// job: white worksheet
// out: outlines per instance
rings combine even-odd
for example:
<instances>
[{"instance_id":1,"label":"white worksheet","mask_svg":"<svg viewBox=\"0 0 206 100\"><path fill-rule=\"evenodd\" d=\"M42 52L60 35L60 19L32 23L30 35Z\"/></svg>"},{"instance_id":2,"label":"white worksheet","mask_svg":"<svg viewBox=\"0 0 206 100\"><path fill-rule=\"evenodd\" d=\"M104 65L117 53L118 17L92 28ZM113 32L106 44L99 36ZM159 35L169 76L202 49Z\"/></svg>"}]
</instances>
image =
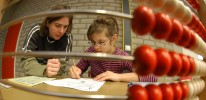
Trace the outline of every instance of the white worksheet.
<instances>
[{"instance_id":1,"label":"white worksheet","mask_svg":"<svg viewBox=\"0 0 206 100\"><path fill-rule=\"evenodd\" d=\"M85 91L92 91L90 92L98 91L98 89L106 82L104 81L100 82L98 81L92 80L94 79L84 78L77 79L65 78L67 79L54 80L48 81L44 81L44 83L54 86L66 87L75 89Z\"/></svg>"}]
</instances>

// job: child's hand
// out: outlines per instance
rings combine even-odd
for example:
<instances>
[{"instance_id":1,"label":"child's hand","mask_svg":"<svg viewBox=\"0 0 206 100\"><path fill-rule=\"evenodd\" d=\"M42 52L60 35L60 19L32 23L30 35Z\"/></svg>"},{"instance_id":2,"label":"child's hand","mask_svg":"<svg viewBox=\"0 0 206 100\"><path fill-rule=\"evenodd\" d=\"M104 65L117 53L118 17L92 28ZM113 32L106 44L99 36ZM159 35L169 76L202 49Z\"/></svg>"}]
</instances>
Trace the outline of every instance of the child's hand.
<instances>
[{"instance_id":1,"label":"child's hand","mask_svg":"<svg viewBox=\"0 0 206 100\"><path fill-rule=\"evenodd\" d=\"M111 80L112 81L120 81L120 74L115 73L110 71L107 71L103 73L98 75L94 78L94 80L99 81Z\"/></svg>"},{"instance_id":2,"label":"child's hand","mask_svg":"<svg viewBox=\"0 0 206 100\"><path fill-rule=\"evenodd\" d=\"M47 67L44 74L49 77L56 75L57 75L58 72L61 66L61 64L59 60L60 59L48 59L47 63Z\"/></svg>"},{"instance_id":3,"label":"child's hand","mask_svg":"<svg viewBox=\"0 0 206 100\"><path fill-rule=\"evenodd\" d=\"M73 66L69 68L70 73L69 74L71 78L79 79L82 72L81 71L78 67L74 66Z\"/></svg>"}]
</instances>

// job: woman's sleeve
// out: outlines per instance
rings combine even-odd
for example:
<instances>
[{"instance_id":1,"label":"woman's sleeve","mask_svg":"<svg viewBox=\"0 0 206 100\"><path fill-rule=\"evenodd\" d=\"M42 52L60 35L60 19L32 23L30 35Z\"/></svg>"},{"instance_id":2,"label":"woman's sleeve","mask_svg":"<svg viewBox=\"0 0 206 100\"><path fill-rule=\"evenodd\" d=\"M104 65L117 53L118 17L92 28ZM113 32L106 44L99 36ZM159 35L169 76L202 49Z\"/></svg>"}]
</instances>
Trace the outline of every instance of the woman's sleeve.
<instances>
[{"instance_id":1,"label":"woman's sleeve","mask_svg":"<svg viewBox=\"0 0 206 100\"><path fill-rule=\"evenodd\" d=\"M31 51L35 51L38 47L38 39L41 37L38 36L40 28L40 27L41 26L37 25L33 27L29 32L24 42L22 49L24 52Z\"/></svg>"},{"instance_id":2,"label":"woman's sleeve","mask_svg":"<svg viewBox=\"0 0 206 100\"><path fill-rule=\"evenodd\" d=\"M43 76L44 70L46 69L46 65L39 64L36 58L34 57L22 57L21 60L21 65L23 69L25 75L28 76L32 75L35 76Z\"/></svg>"},{"instance_id":3,"label":"woman's sleeve","mask_svg":"<svg viewBox=\"0 0 206 100\"><path fill-rule=\"evenodd\" d=\"M73 38L72 34L67 34L67 45L65 51L66 52L72 52L73 40ZM69 59L69 57L65 57L65 60L68 61Z\"/></svg>"},{"instance_id":4,"label":"woman's sleeve","mask_svg":"<svg viewBox=\"0 0 206 100\"><path fill-rule=\"evenodd\" d=\"M21 67L23 68L25 76L26 75L42 76L43 76L44 70L46 69L46 65L41 65L43 64L38 63L37 59L34 57L30 57L26 56L28 57L22 57L21 60ZM25 40L24 44L22 49L23 49L24 52L28 52L35 51L38 47L38 37L37 33L39 28L37 26L36 28L32 28L27 37Z\"/></svg>"},{"instance_id":5,"label":"woman's sleeve","mask_svg":"<svg viewBox=\"0 0 206 100\"><path fill-rule=\"evenodd\" d=\"M71 52L72 51L73 41L73 35L71 34L69 34L68 39L69 43L68 44L68 52Z\"/></svg>"}]
</instances>

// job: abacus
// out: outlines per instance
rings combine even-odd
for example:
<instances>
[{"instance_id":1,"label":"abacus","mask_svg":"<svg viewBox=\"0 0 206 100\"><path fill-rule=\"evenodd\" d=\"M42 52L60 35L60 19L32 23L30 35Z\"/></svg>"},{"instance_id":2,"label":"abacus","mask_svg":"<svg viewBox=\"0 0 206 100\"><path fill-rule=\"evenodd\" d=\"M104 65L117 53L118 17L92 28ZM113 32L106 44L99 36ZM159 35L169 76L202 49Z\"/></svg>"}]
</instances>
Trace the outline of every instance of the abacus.
<instances>
[{"instance_id":1,"label":"abacus","mask_svg":"<svg viewBox=\"0 0 206 100\"><path fill-rule=\"evenodd\" d=\"M138 35L144 35L149 34L157 39L165 40L191 50L206 57L206 50L205 52L206 44L205 45L206 37L206 29L198 18L193 14L189 8L185 6L181 1L177 0L133 0L141 4L134 10L133 16L110 11L102 10L71 10L50 11L38 13L15 20L1 26L0 30L26 19L42 16L66 15L69 14L92 14L107 15L131 19L131 23L133 32ZM29 52L25 53L21 52L6 52L0 53L1 56L25 56L46 57L44 56L53 57L65 57L65 56L82 58L118 60L128 60L133 61L133 65L136 73L139 75L144 75L153 74L159 76L167 75L168 76L174 76L176 75L180 77L190 75L206 76L206 63L192 58L186 55L181 54L171 51L170 52L162 48L154 49L149 46L144 45L137 48L132 56L119 56L107 54L95 53L90 53L86 54L82 53L72 53L50 52ZM79 98L102 99L114 99L118 100L122 99L135 100L146 100L150 99L161 100L178 100L187 99L198 100L197 95L202 92L205 87L205 82L201 79L193 79L195 80L180 82L180 81L172 83L160 83L158 84L154 83L148 84L144 86L136 84L129 87L128 89L128 93L126 97L116 96L104 96L103 98L96 96L95 97L89 96L85 97L80 95L74 96L72 97ZM60 95L55 93L42 91L35 91L31 89L26 89L19 86L10 84L2 81L2 82L27 91L40 93L57 96L71 97L71 95L65 95L67 94ZM154 13L152 9L159 9L164 13ZM145 94L143 95L139 93L140 89ZM196 7L199 9L197 5L191 7ZM175 91L173 94L171 94L171 91Z\"/></svg>"},{"instance_id":2,"label":"abacus","mask_svg":"<svg viewBox=\"0 0 206 100\"><path fill-rule=\"evenodd\" d=\"M205 28L196 16L191 12L189 8L184 6L184 5L181 1L173 0L135 0L142 5L136 8L133 14L133 18L131 23L132 25L132 30L138 35L145 35L150 33L150 35L157 39L161 39L175 44L191 50L204 56L205 57L204 49L205 45ZM186 55L176 53L172 51L166 51L165 49L159 48L155 50L148 46L143 45L136 49L134 53L135 60L133 62L134 67L136 68L136 72L140 75L147 75L152 73L157 76L167 75L168 76L172 76L176 75L181 77L182 76L194 75L205 76L205 62L194 59ZM194 100L199 99L196 95L204 90L205 84L203 80L199 79L195 79L191 81L181 82L167 83L169 84L162 83L154 85L155 84L149 84L142 88L138 85L134 85L129 88L128 92L128 98L132 100L138 100L136 99L145 100L149 99L162 100L179 100L190 99ZM155 9L158 8L163 12L154 13L151 8ZM199 10L199 7L195 8ZM140 92L144 92L141 95ZM196 7L197 3L194 6ZM173 91L173 95L171 91Z\"/></svg>"}]
</instances>

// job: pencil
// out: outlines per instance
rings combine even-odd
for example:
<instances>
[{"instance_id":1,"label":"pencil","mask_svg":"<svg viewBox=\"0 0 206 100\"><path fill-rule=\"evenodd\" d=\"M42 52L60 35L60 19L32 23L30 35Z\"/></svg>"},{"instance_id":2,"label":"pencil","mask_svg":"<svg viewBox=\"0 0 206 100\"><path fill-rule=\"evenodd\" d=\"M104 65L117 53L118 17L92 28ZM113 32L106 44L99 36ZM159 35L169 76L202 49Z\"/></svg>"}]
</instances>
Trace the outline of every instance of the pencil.
<instances>
[{"instance_id":1,"label":"pencil","mask_svg":"<svg viewBox=\"0 0 206 100\"><path fill-rule=\"evenodd\" d=\"M75 66L76 65L74 59L73 60L73 65Z\"/></svg>"}]
</instances>

